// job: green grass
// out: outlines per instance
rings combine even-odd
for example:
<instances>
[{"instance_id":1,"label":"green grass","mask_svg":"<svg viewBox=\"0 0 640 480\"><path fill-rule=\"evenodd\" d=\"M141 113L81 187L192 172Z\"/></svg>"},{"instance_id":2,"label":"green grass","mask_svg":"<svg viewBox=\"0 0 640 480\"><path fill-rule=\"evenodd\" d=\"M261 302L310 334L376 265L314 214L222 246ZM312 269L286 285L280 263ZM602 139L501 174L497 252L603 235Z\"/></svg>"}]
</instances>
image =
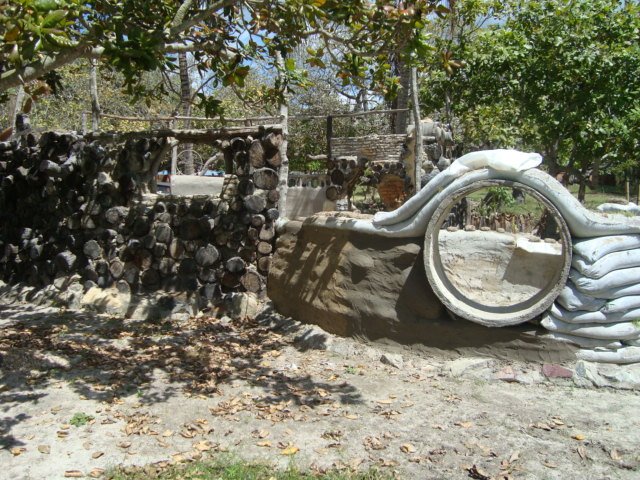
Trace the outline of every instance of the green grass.
<instances>
[{"instance_id":1,"label":"green grass","mask_svg":"<svg viewBox=\"0 0 640 480\"><path fill-rule=\"evenodd\" d=\"M163 469L154 466L140 467L132 467L114 470L105 476L110 480L148 480L152 479L169 480L390 480L394 477L389 474L372 469L366 472L332 471L322 474L316 474L308 472L303 472L294 467L290 467L285 470L276 470L272 465L251 463L236 461L229 463L211 460L212 461L199 461L184 465L174 465Z\"/></svg>"},{"instance_id":2,"label":"green grass","mask_svg":"<svg viewBox=\"0 0 640 480\"><path fill-rule=\"evenodd\" d=\"M584 206L589 209L595 210L598 205L605 203L621 202L626 203L626 198L624 194L614 189L607 189L603 188L598 191L591 190L587 187L585 198ZM577 185L570 185L568 189L577 199L579 186ZM634 201L633 195L630 201Z\"/></svg>"},{"instance_id":3,"label":"green grass","mask_svg":"<svg viewBox=\"0 0 640 480\"><path fill-rule=\"evenodd\" d=\"M74 414L72 418L70 419L69 424L78 427L86 425L86 424L94 419L94 417L81 412L79 412Z\"/></svg>"}]
</instances>

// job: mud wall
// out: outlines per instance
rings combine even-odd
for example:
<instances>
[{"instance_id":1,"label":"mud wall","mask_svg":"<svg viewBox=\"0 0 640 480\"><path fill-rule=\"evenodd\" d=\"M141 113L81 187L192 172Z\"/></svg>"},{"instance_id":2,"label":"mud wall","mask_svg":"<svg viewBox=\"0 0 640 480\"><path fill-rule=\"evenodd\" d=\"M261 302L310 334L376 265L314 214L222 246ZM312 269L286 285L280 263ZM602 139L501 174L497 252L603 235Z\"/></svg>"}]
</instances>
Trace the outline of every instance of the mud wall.
<instances>
[{"instance_id":1,"label":"mud wall","mask_svg":"<svg viewBox=\"0 0 640 480\"><path fill-rule=\"evenodd\" d=\"M11 142L0 143L0 278L7 283L23 282L38 288L52 284L61 289L76 285L107 288L113 286L136 293L159 290L197 293L207 301L224 292L239 291L263 292L275 235L273 225L278 216L277 168L270 164L280 130L255 127L255 131L219 137L218 144L236 174L226 176L221 197L174 197L149 194L161 156L168 151L168 139L140 134L122 141L97 140L72 134L45 133L39 139L30 134ZM255 150L260 150L263 165L255 169L248 158L253 144L253 163L259 163Z\"/></svg>"},{"instance_id":2,"label":"mud wall","mask_svg":"<svg viewBox=\"0 0 640 480\"><path fill-rule=\"evenodd\" d=\"M318 216L314 222L289 221L281 230L268 278L268 294L279 312L306 323L315 324L332 333L369 339L389 339L421 348L452 352L460 351L512 358L526 358L532 360L556 360L570 357L566 346L542 339L540 335L545 333L531 324L492 329L461 319L450 317L430 287L424 270L423 253L423 238L390 238L327 227Z\"/></svg>"}]
</instances>

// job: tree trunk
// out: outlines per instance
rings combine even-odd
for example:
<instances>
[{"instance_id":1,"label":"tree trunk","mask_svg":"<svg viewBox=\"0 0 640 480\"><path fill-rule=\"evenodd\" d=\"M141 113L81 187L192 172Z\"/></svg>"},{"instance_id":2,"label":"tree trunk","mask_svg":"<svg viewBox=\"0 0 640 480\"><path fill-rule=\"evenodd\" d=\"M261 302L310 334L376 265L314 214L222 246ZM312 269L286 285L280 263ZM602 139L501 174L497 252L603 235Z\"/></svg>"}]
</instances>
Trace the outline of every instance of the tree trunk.
<instances>
[{"instance_id":1,"label":"tree trunk","mask_svg":"<svg viewBox=\"0 0 640 480\"><path fill-rule=\"evenodd\" d=\"M411 80L411 70L402 62L398 60L396 64L396 68L400 79L400 89L397 97L394 101L393 107L396 109L408 109L408 102ZM402 134L406 133L408 121L408 112L396 112L394 128L394 133L398 134Z\"/></svg>"},{"instance_id":2,"label":"tree trunk","mask_svg":"<svg viewBox=\"0 0 640 480\"><path fill-rule=\"evenodd\" d=\"M8 126L13 127L15 133L16 119L17 115L22 112L22 107L24 102L25 92L23 86L19 85L16 89L16 93L12 97L8 117Z\"/></svg>"},{"instance_id":3,"label":"tree trunk","mask_svg":"<svg viewBox=\"0 0 640 480\"><path fill-rule=\"evenodd\" d=\"M281 116L282 130L282 141L278 148L280 155L280 167L278 175L278 180L277 187L279 195L278 204L277 208L280 215L284 218L286 215L286 205L288 186L289 163L287 155L288 137L288 115L289 117L287 98L288 90L286 85L283 85L284 90L283 95L283 100L279 107L279 112ZM276 58L276 60L282 69L284 66L284 59L279 51Z\"/></svg>"},{"instance_id":4,"label":"tree trunk","mask_svg":"<svg viewBox=\"0 0 640 480\"><path fill-rule=\"evenodd\" d=\"M586 195L586 190L587 178L585 174L581 172L579 180L579 184L578 199L581 203L584 203Z\"/></svg>"},{"instance_id":5,"label":"tree trunk","mask_svg":"<svg viewBox=\"0 0 640 480\"><path fill-rule=\"evenodd\" d=\"M95 132L99 131L100 111L101 113L98 93L97 76L97 59L90 59L90 93L91 99L92 131Z\"/></svg>"},{"instance_id":6,"label":"tree trunk","mask_svg":"<svg viewBox=\"0 0 640 480\"><path fill-rule=\"evenodd\" d=\"M414 184L414 192L416 193L420 190L423 152L423 136L422 132L418 93L417 68L412 66L411 71L411 78L412 108L415 127L414 136L415 134L414 155L414 177L412 180Z\"/></svg>"},{"instance_id":7,"label":"tree trunk","mask_svg":"<svg viewBox=\"0 0 640 480\"><path fill-rule=\"evenodd\" d=\"M187 55L185 51L178 54L181 95L181 103L183 116L188 117L191 115L191 83L188 68ZM186 143L184 146L184 154L181 160L183 166L182 171L185 175L192 175L195 173L192 150L194 144L190 143ZM183 126L184 129L189 129L191 125L191 121L187 118L185 118Z\"/></svg>"}]
</instances>

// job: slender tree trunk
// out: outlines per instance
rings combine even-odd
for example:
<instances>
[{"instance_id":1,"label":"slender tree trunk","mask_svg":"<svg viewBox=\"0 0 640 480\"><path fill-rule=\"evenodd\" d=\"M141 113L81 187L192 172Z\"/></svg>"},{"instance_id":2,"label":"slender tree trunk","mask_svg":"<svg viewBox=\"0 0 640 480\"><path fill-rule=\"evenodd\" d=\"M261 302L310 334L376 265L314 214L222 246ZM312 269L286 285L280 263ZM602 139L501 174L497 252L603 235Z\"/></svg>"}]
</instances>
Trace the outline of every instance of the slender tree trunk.
<instances>
[{"instance_id":1,"label":"slender tree trunk","mask_svg":"<svg viewBox=\"0 0 640 480\"><path fill-rule=\"evenodd\" d=\"M182 113L185 117L189 117L191 114L191 85L188 67L187 56L186 51L178 54L179 66L180 84ZM182 157L182 162L183 168L182 172L186 175L193 175L195 172L192 150L194 145L190 143L188 144L184 144L184 154ZM186 129L190 128L191 122L189 119L185 119L182 126Z\"/></svg>"},{"instance_id":2,"label":"slender tree trunk","mask_svg":"<svg viewBox=\"0 0 640 480\"><path fill-rule=\"evenodd\" d=\"M90 59L90 91L91 101L92 123L92 131L95 132L99 131L100 114L101 112L99 100L97 78L97 59Z\"/></svg>"},{"instance_id":3,"label":"slender tree trunk","mask_svg":"<svg viewBox=\"0 0 640 480\"><path fill-rule=\"evenodd\" d=\"M601 157L597 156L594 160L593 165L591 176L590 187L595 190L599 189L600 179L600 171Z\"/></svg>"},{"instance_id":4,"label":"slender tree trunk","mask_svg":"<svg viewBox=\"0 0 640 480\"><path fill-rule=\"evenodd\" d=\"M398 61L396 66L400 79L400 85L401 87L396 98L394 108L401 109L408 109L408 101L410 93L411 75L411 71L402 61ZM394 132L397 134L402 134L406 133L408 122L409 113L405 111L403 112L397 112L395 119Z\"/></svg>"},{"instance_id":5,"label":"slender tree trunk","mask_svg":"<svg viewBox=\"0 0 640 480\"><path fill-rule=\"evenodd\" d=\"M422 163L423 151L423 138L421 126L421 119L418 92L418 88L417 71L416 67L411 67L411 82L412 108L413 116L415 127L414 133L415 137L414 154L415 159L414 170L414 177L412 180L414 183L414 192L416 193L420 190L421 182Z\"/></svg>"},{"instance_id":6,"label":"slender tree trunk","mask_svg":"<svg viewBox=\"0 0 640 480\"><path fill-rule=\"evenodd\" d=\"M16 92L13 97L10 105L9 112L8 125L15 129L16 121L16 116L22 112L23 102L24 104L25 93L23 85L19 85L16 89Z\"/></svg>"},{"instance_id":7,"label":"slender tree trunk","mask_svg":"<svg viewBox=\"0 0 640 480\"><path fill-rule=\"evenodd\" d=\"M278 204L278 210L283 219L286 215L286 206L288 187L288 179L289 167L287 154L288 138L288 90L286 85L284 85L283 100L279 107L279 112L281 117L283 140L279 147L281 162L279 173L278 188L279 195ZM276 60L281 70L284 70L285 61L281 53L277 51L276 56Z\"/></svg>"}]
</instances>

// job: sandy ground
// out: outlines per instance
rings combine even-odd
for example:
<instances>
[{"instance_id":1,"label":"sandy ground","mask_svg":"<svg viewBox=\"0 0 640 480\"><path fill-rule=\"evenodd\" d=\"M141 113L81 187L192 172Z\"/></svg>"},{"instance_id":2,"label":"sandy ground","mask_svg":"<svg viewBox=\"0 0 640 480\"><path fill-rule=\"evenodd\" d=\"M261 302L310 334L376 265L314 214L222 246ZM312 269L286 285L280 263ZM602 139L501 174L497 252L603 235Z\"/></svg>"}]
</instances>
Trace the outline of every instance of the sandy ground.
<instances>
[{"instance_id":1,"label":"sandy ground","mask_svg":"<svg viewBox=\"0 0 640 480\"><path fill-rule=\"evenodd\" d=\"M571 379L548 379L540 373L541 365L482 358L447 359L396 345L370 344L330 336L318 329L282 319L268 310L252 322L202 316L179 322L134 322L82 313L17 304L0 306L0 479L55 479L67 476L99 476L103 470L119 465L148 465L151 470L176 462L216 455L269 462L285 467L290 463L320 471L331 467L361 469L376 466L396 473L398 478L555 479L640 479L640 399L638 391L577 387Z\"/></svg>"}]
</instances>

